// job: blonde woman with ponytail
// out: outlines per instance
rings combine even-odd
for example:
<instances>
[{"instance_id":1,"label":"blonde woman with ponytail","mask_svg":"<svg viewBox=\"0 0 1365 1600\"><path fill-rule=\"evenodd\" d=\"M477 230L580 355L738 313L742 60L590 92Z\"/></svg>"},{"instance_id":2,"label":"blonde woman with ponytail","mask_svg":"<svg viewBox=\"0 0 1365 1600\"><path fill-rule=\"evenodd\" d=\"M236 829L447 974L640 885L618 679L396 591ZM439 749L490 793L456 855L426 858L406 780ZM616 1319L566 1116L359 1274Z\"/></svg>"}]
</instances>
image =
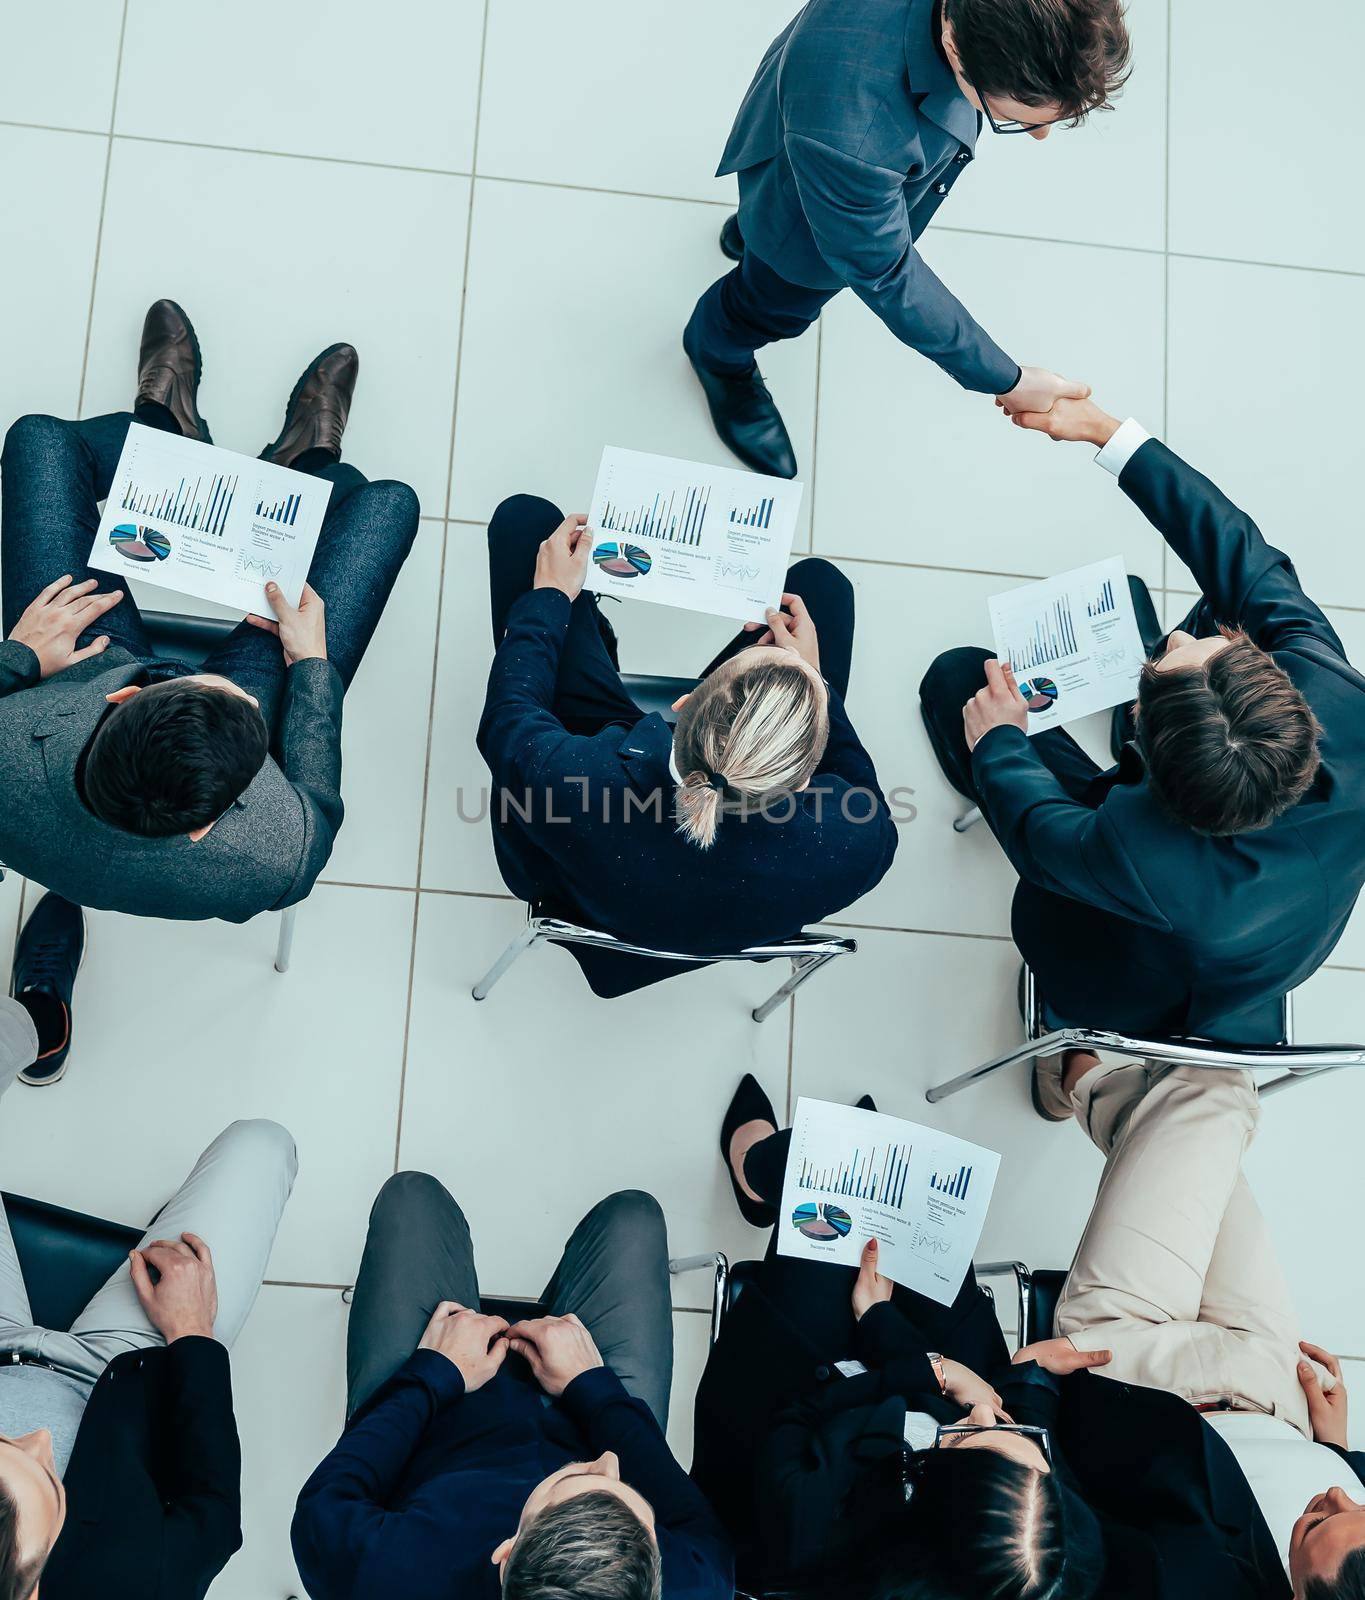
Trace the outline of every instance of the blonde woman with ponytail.
<instances>
[{"instance_id":1,"label":"blonde woman with ponytail","mask_svg":"<svg viewBox=\"0 0 1365 1600\"><path fill-rule=\"evenodd\" d=\"M543 909L642 946L705 957L795 934L845 908L880 881L895 854L896 830L874 769L844 710L855 626L852 587L834 565L814 557L797 563L788 571L781 607L745 628L703 672L695 689L675 702L676 726L634 704L621 681L614 633L583 581L594 540L583 516L565 517L545 500L521 495L500 505L488 529L495 656L477 742L493 777L488 807L500 869L511 892ZM596 994L623 994L694 966L577 947L570 947Z\"/></svg>"}]
</instances>

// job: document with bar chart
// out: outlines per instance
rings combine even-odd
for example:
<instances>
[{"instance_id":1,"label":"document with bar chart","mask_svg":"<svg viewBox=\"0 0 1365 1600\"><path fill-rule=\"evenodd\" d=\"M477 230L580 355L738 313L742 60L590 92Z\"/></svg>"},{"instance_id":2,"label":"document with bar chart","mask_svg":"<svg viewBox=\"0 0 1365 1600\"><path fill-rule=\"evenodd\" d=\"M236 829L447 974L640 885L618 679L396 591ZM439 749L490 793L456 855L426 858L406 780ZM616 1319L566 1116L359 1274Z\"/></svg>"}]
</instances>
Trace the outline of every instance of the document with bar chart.
<instances>
[{"instance_id":1,"label":"document with bar chart","mask_svg":"<svg viewBox=\"0 0 1365 1600\"><path fill-rule=\"evenodd\" d=\"M90 566L243 611L272 616L264 591L265 582L275 580L291 604L298 604L332 489L328 481L134 423L129 429L90 555Z\"/></svg>"},{"instance_id":2,"label":"document with bar chart","mask_svg":"<svg viewBox=\"0 0 1365 1600\"><path fill-rule=\"evenodd\" d=\"M879 1240L879 1273L945 1305L954 1300L977 1247L998 1172L999 1155L940 1130L881 1113L801 1097L793 1124L778 1224L778 1254L856 1266L869 1237Z\"/></svg>"},{"instance_id":3,"label":"document with bar chart","mask_svg":"<svg viewBox=\"0 0 1365 1600\"><path fill-rule=\"evenodd\" d=\"M1122 557L1113 557L991 597L988 603L998 658L1011 664L1029 712L1027 731L1030 736L1135 698L1144 654Z\"/></svg>"},{"instance_id":4,"label":"document with bar chart","mask_svg":"<svg viewBox=\"0 0 1365 1600\"><path fill-rule=\"evenodd\" d=\"M767 609L778 604L789 562L803 487L800 483L608 446L603 452L588 519L593 545L586 587L597 592L643 599L743 621L762 621Z\"/></svg>"}]
</instances>

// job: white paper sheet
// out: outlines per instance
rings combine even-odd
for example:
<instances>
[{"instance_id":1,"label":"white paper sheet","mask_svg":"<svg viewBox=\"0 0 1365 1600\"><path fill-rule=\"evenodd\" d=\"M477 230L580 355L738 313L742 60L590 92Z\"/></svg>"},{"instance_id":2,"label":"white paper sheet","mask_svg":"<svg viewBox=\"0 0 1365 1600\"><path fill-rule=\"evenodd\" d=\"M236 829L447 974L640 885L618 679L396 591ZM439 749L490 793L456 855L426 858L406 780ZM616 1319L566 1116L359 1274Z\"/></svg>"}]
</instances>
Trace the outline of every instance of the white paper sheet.
<instances>
[{"instance_id":1,"label":"white paper sheet","mask_svg":"<svg viewBox=\"0 0 1365 1600\"><path fill-rule=\"evenodd\" d=\"M596 592L646 600L745 621L762 621L767 609L778 605L789 563L803 486L798 482L607 446L603 452L588 520L594 546L585 587Z\"/></svg>"},{"instance_id":2,"label":"white paper sheet","mask_svg":"<svg viewBox=\"0 0 1365 1600\"><path fill-rule=\"evenodd\" d=\"M1113 557L991 597L988 603L998 658L1010 661L1030 712L1027 732L1032 735L1135 698L1140 671L1145 658L1122 557Z\"/></svg>"},{"instance_id":3,"label":"white paper sheet","mask_svg":"<svg viewBox=\"0 0 1365 1600\"><path fill-rule=\"evenodd\" d=\"M999 1155L942 1131L884 1114L803 1097L797 1102L778 1224L778 1254L855 1266L869 1237L878 1238L880 1273L945 1305L956 1298L978 1243L998 1172Z\"/></svg>"},{"instance_id":4,"label":"white paper sheet","mask_svg":"<svg viewBox=\"0 0 1365 1600\"><path fill-rule=\"evenodd\" d=\"M94 568L267 617L273 615L264 593L265 582L273 579L291 604L298 604L333 486L326 480L134 423L130 426L89 559Z\"/></svg>"}]
</instances>

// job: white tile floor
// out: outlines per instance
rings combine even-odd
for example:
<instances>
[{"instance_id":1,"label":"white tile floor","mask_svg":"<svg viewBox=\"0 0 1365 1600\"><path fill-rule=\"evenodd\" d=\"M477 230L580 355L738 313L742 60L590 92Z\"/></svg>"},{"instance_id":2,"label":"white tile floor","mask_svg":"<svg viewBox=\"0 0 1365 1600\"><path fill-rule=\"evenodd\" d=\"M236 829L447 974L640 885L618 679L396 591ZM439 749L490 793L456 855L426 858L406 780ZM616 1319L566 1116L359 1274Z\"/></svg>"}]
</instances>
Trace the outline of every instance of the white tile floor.
<instances>
[{"instance_id":1,"label":"white tile floor","mask_svg":"<svg viewBox=\"0 0 1365 1600\"><path fill-rule=\"evenodd\" d=\"M759 1030L747 1018L762 975L716 969L605 1008L557 951L530 957L481 1008L466 993L519 920L495 872L485 828L458 820L455 797L484 776L472 739L489 655L481 524L502 495L527 488L582 506L604 441L723 460L677 344L692 299L724 267L713 241L733 187L711 173L750 69L794 0L640 7L625 0L339 0L320 15L259 0L190 8L164 0L48 0L0 13L0 159L9 182L0 235L0 424L29 410L88 414L128 403L142 311L167 292L192 311L207 351L202 404L222 442L251 450L271 434L297 368L331 339L355 340L364 369L347 448L368 472L413 482L427 523L346 711L346 826L326 879L301 916L293 972L272 973L273 923L187 928L93 917L71 1073L58 1089L11 1094L0 1118L3 1184L122 1218L145 1216L219 1125L237 1115L275 1115L298 1136L301 1172L261 1300L234 1360L246 1459L246 1545L212 1591L223 1600L297 1593L286 1533L295 1491L340 1424L345 1306L371 1195L398 1164L432 1169L467 1205L489 1288L534 1292L579 1213L608 1188L642 1183L660 1194L676 1250L753 1251L714 1155L714 1132L736 1077L750 1067L775 1096L875 1094L884 1108L924 1116L923 1087L1015 1038L1008 874L983 829L959 838L914 711L917 676L937 648L980 636L999 575L1028 575L1118 549L1180 610L1188 578L1084 455L1020 437L895 342L850 298L834 303L819 330L764 360L811 485L801 541L847 564L861 608L851 707L888 783L911 789L917 810L890 878L846 915L863 948ZM1365 572L1354 381L1365 356L1365 220L1352 200L1365 156L1348 66L1365 52L1365 13L1351 0L1328 0L1313 36L1286 31L1281 6L1246 0L1233 44L1208 5L1132 0L1137 72L1119 113L1047 144L990 139L924 247L933 263L1012 349L1090 379L1111 409L1136 413L1240 496L1285 546L1365 661ZM1270 1102L1251 1165L1313 1337L1365 1359L1365 1280L1351 1251L1365 1082L1342 1075ZM1082 1225L1099 1163L1076 1132L1037 1124L1017 1077L944 1105L936 1115L1006 1153L983 1252L1062 1264ZM680 673L705 661L724 629L646 607L617 613L628 665ZM1303 1034L1365 1036L1365 919L1301 999ZM704 1284L678 1283L674 1439L688 1454L691 1393L705 1352ZM127 984L127 949L176 981L153 992ZM4 950L21 916L21 883L0 884ZM660 57L647 94L624 90Z\"/></svg>"}]
</instances>

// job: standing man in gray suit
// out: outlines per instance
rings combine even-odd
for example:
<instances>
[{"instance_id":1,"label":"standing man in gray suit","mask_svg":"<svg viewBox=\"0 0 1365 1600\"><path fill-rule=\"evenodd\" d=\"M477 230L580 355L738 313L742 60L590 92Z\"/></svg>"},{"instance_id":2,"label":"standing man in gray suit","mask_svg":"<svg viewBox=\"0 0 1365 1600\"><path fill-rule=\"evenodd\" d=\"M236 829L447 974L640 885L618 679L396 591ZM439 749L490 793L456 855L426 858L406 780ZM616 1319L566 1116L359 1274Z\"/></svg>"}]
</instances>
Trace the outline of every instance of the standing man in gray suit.
<instances>
[{"instance_id":1,"label":"standing man in gray suit","mask_svg":"<svg viewBox=\"0 0 1365 1600\"><path fill-rule=\"evenodd\" d=\"M359 361L351 345L333 345L306 368L287 404L283 429L261 458L331 481L331 498L299 607L268 585L275 620L248 616L199 669L157 658L134 599L116 589L103 595L87 560L130 421L211 443L196 401L201 365L198 341L184 311L165 299L152 306L144 323L135 411L73 422L31 415L12 425L4 442L0 577L5 639L0 648L0 861L55 892L70 908L44 933L39 975L60 964L69 1049L69 969L81 936L72 914L80 905L160 918L246 920L264 910L285 908L305 898L329 858L344 813L340 794L342 698L366 650L418 528L419 504L406 484L368 481L339 456ZM48 1082L60 1075L64 1049L44 1057ZM34 978L16 970L16 991Z\"/></svg>"},{"instance_id":2,"label":"standing man in gray suit","mask_svg":"<svg viewBox=\"0 0 1365 1600\"><path fill-rule=\"evenodd\" d=\"M965 388L1002 398L1007 410L1046 412L1057 397L1084 398L1089 389L1041 368L1022 366L989 336L917 254L916 242L972 158L983 121L996 133L1046 138L1053 126L1106 107L1127 77L1129 50L1122 0L811 0L769 48L742 104L717 174L738 173L741 206L722 228L721 248L738 265L700 298L684 333L684 347L702 385L719 435L733 453L755 470L790 479L798 469L788 433L753 359L759 346L801 334L839 290L850 287L903 342L927 355Z\"/></svg>"}]
</instances>

